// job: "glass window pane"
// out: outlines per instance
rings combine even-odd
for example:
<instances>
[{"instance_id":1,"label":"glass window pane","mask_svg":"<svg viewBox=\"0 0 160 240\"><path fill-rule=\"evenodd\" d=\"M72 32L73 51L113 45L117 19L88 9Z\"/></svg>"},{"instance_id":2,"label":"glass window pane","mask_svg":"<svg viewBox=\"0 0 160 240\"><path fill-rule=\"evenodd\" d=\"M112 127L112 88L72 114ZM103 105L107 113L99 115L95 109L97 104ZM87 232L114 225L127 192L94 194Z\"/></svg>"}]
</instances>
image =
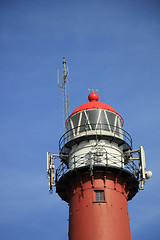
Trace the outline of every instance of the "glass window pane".
<instances>
[{"instance_id":1,"label":"glass window pane","mask_svg":"<svg viewBox=\"0 0 160 240\"><path fill-rule=\"evenodd\" d=\"M96 195L95 200L98 201L99 201L98 193L96 191Z\"/></svg>"},{"instance_id":2,"label":"glass window pane","mask_svg":"<svg viewBox=\"0 0 160 240\"><path fill-rule=\"evenodd\" d=\"M95 191L95 201L97 202L104 201L104 191Z\"/></svg>"},{"instance_id":3,"label":"glass window pane","mask_svg":"<svg viewBox=\"0 0 160 240\"><path fill-rule=\"evenodd\" d=\"M100 201L103 201L103 192L100 192Z\"/></svg>"},{"instance_id":4,"label":"glass window pane","mask_svg":"<svg viewBox=\"0 0 160 240\"><path fill-rule=\"evenodd\" d=\"M117 120L116 127L115 134L119 136L120 135L119 130L119 123L118 122L120 121L118 117L117 116Z\"/></svg>"},{"instance_id":5,"label":"glass window pane","mask_svg":"<svg viewBox=\"0 0 160 240\"><path fill-rule=\"evenodd\" d=\"M87 112L88 118L90 123L95 124L97 123L99 112L101 110L98 109L94 109L96 110L88 110Z\"/></svg>"},{"instance_id":6,"label":"glass window pane","mask_svg":"<svg viewBox=\"0 0 160 240\"><path fill-rule=\"evenodd\" d=\"M102 110L101 113L99 123L101 126L101 130L104 130L109 131L109 128L108 123L106 119L106 118L104 111L106 110Z\"/></svg>"},{"instance_id":7,"label":"glass window pane","mask_svg":"<svg viewBox=\"0 0 160 240\"><path fill-rule=\"evenodd\" d=\"M70 141L73 137L73 131L71 125L70 120L69 118L68 124L68 128L67 141Z\"/></svg>"},{"instance_id":8,"label":"glass window pane","mask_svg":"<svg viewBox=\"0 0 160 240\"><path fill-rule=\"evenodd\" d=\"M82 112L82 117L81 122L80 133L84 131L85 131L86 126L85 126L87 122L87 120L84 112Z\"/></svg>"},{"instance_id":9,"label":"glass window pane","mask_svg":"<svg viewBox=\"0 0 160 240\"><path fill-rule=\"evenodd\" d=\"M76 135L77 133L77 129L80 115L80 113L79 113L77 114L76 114L72 117L71 118L74 126L75 132Z\"/></svg>"},{"instance_id":10,"label":"glass window pane","mask_svg":"<svg viewBox=\"0 0 160 240\"><path fill-rule=\"evenodd\" d=\"M112 132L114 129L115 116L116 115L110 112L108 112L106 111L109 122L111 129Z\"/></svg>"}]
</instances>

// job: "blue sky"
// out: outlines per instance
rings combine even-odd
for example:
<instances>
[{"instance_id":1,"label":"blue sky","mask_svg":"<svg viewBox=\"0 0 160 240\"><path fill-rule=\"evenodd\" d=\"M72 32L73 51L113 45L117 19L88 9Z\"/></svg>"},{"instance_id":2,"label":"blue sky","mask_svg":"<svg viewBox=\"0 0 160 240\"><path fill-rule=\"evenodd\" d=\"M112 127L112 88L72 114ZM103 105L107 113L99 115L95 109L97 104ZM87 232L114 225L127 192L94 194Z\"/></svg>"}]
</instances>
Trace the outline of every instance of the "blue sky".
<instances>
[{"instance_id":1,"label":"blue sky","mask_svg":"<svg viewBox=\"0 0 160 240\"><path fill-rule=\"evenodd\" d=\"M65 55L69 71L70 108L71 112L78 106L86 101L89 93L87 89L93 86L99 90L100 101L104 102L110 105L124 117L124 128L132 136L134 150L142 144L145 150L147 166L153 173L153 177L146 182L145 190L138 193L133 200L128 203L132 236L133 240L160 239L160 209L159 170L160 166L159 157L160 85L160 2L155 0L114 0L84 1L26 0L0 0L0 7L0 99L1 119L0 130L1 134L0 147L0 239L4 240L15 239L31 240L36 239L49 239L62 240L67 239L68 225L68 205L59 198L54 191L51 196L48 192L48 187L46 169L46 152L58 153L58 142L63 132L62 97L61 92L56 85L58 67L62 73L62 59ZM57 159L55 165L60 165Z\"/></svg>"}]
</instances>

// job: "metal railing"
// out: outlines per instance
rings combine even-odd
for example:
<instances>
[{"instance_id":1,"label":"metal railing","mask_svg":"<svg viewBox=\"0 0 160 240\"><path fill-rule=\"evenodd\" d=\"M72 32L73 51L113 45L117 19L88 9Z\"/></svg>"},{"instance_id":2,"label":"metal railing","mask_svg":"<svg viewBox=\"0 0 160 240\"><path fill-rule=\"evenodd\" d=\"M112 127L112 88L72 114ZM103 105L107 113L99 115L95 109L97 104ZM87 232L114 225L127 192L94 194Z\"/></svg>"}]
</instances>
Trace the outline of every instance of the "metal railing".
<instances>
[{"instance_id":1,"label":"metal railing","mask_svg":"<svg viewBox=\"0 0 160 240\"><path fill-rule=\"evenodd\" d=\"M73 128L68 131L60 138L59 143L59 149L61 153L62 148L69 142L80 137L87 136L95 135L96 136L107 136L115 138L120 138L118 139L122 140L127 143L130 147L132 150L132 139L130 135L123 129L116 126L107 124L102 124L93 123L89 124L81 125L80 126Z\"/></svg>"},{"instance_id":2,"label":"metal railing","mask_svg":"<svg viewBox=\"0 0 160 240\"><path fill-rule=\"evenodd\" d=\"M117 154L107 154L109 153L105 154L104 155L102 158L96 157L96 155L92 155L89 160L85 158L85 155L81 154L82 155L75 156L77 160L75 161L70 161L69 166L69 167L64 163L61 164L56 170L56 182L65 174L70 171L74 171L74 170L86 167L90 170L88 171L92 171L98 167L115 167L121 169L126 170L136 177L138 181L139 178L140 180L140 172L138 164L138 161L135 161L127 160L127 157L123 154L115 155Z\"/></svg>"}]
</instances>

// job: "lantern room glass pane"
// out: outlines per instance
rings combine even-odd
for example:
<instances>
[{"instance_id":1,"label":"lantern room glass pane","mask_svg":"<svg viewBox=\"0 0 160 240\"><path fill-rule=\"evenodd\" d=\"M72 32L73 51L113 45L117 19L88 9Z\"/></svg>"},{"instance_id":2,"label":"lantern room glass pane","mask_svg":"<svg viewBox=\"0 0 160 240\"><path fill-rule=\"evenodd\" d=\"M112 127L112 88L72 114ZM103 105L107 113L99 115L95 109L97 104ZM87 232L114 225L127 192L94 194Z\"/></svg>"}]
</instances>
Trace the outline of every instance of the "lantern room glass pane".
<instances>
[{"instance_id":1,"label":"lantern room glass pane","mask_svg":"<svg viewBox=\"0 0 160 240\"><path fill-rule=\"evenodd\" d=\"M80 116L80 113L76 114L72 117L72 119L73 125L75 130L75 134L77 134L78 125Z\"/></svg>"},{"instance_id":2,"label":"lantern room glass pane","mask_svg":"<svg viewBox=\"0 0 160 240\"><path fill-rule=\"evenodd\" d=\"M82 112L82 117L81 121L80 132L79 130L80 133L86 130L87 124L87 120L84 112Z\"/></svg>"},{"instance_id":3,"label":"lantern room glass pane","mask_svg":"<svg viewBox=\"0 0 160 240\"><path fill-rule=\"evenodd\" d=\"M105 115L105 111L104 113L105 110L102 110L101 113L99 123L101 126L101 130L110 131L109 126Z\"/></svg>"},{"instance_id":4,"label":"lantern room glass pane","mask_svg":"<svg viewBox=\"0 0 160 240\"><path fill-rule=\"evenodd\" d=\"M110 126L112 133L114 129L115 116L116 115L110 112L106 112L107 114L108 119Z\"/></svg>"},{"instance_id":5,"label":"lantern room glass pane","mask_svg":"<svg viewBox=\"0 0 160 240\"><path fill-rule=\"evenodd\" d=\"M68 124L68 132L67 137L67 141L71 140L73 137L73 131L71 126L70 119L69 120L67 126Z\"/></svg>"},{"instance_id":6,"label":"lantern room glass pane","mask_svg":"<svg viewBox=\"0 0 160 240\"><path fill-rule=\"evenodd\" d=\"M88 117L89 123L89 125L90 129L95 130L96 128L97 121L98 119L99 111L97 110L90 110L86 111Z\"/></svg>"},{"instance_id":7,"label":"lantern room glass pane","mask_svg":"<svg viewBox=\"0 0 160 240\"><path fill-rule=\"evenodd\" d=\"M88 110L87 112L88 118L90 123L96 124L98 119L99 112L98 108L97 110Z\"/></svg>"},{"instance_id":8,"label":"lantern room glass pane","mask_svg":"<svg viewBox=\"0 0 160 240\"><path fill-rule=\"evenodd\" d=\"M120 136L120 126L119 128L120 124L120 120L118 116L117 120L115 132L116 135Z\"/></svg>"}]
</instances>

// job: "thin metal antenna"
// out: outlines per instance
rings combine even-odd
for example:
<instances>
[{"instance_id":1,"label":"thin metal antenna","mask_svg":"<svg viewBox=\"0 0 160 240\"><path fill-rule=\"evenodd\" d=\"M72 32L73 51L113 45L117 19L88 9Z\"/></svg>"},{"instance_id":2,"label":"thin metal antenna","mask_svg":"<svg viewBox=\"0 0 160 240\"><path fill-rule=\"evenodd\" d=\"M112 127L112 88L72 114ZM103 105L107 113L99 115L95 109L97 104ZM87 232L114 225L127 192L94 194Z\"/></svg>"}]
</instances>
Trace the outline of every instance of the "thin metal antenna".
<instances>
[{"instance_id":1,"label":"thin metal antenna","mask_svg":"<svg viewBox=\"0 0 160 240\"><path fill-rule=\"evenodd\" d=\"M70 114L69 107L69 95L68 80L68 76L69 72L68 71L68 66L66 70L66 62L64 56L63 58L63 71L62 82L62 86L60 86L59 79L59 70L58 68L57 75L57 86L61 88L62 89L63 101L63 117L64 133L66 129L66 121L68 118Z\"/></svg>"}]
</instances>

